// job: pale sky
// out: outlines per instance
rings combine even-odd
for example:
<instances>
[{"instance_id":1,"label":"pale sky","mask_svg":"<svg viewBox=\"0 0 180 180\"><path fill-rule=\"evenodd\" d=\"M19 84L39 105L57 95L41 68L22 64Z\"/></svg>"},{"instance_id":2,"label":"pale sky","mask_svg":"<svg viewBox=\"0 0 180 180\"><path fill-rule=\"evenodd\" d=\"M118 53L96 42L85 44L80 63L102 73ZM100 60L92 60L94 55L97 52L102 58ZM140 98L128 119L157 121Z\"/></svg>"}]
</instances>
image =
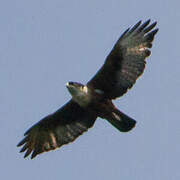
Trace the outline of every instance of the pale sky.
<instances>
[{"instance_id":1,"label":"pale sky","mask_svg":"<svg viewBox=\"0 0 180 180\"><path fill-rule=\"evenodd\" d=\"M180 26L180 4L178 0L171 1L167 0L135 1L130 0L122 1L117 0L101 1L93 0L89 1L79 0L72 1L64 0L33 0L29 1L23 0L7 0L0 3L0 108L1 119L0 132L1 137L0 160L0 178L6 180L14 179L37 180L61 179L68 180L121 180L179 180L180 176L179 166L180 138L180 125L179 114L180 100L179 96L180 88L179 58ZM126 95L115 101L117 107L130 116L137 120L137 127L128 133L121 133L104 120L98 118L93 128L69 145L64 146L60 149L37 156L34 160L24 159L16 145L23 137L24 132L35 123L45 116L57 110L71 98L65 86L66 81L77 81L85 84L97 71L104 61L116 41L123 31L140 20L144 21L150 18L158 23L159 31L153 44L152 55L147 60L147 65L143 75Z\"/></svg>"}]
</instances>

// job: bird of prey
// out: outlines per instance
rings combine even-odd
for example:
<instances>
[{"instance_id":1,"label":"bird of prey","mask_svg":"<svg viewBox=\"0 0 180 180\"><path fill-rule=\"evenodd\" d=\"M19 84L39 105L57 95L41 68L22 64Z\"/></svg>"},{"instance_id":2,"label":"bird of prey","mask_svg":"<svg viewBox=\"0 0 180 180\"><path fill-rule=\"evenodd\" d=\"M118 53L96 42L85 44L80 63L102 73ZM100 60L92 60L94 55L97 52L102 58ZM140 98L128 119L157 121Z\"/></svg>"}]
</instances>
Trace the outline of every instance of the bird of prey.
<instances>
[{"instance_id":1,"label":"bird of prey","mask_svg":"<svg viewBox=\"0 0 180 180\"><path fill-rule=\"evenodd\" d=\"M31 158L35 158L38 154L58 148L75 140L80 135L91 127L92 127L98 117L105 119L121 132L129 132L134 126L135 128L136 121L116 108L112 101L126 93L135 83L138 77L143 73L146 63L145 59L149 56L151 52L150 50L155 35L159 30L154 28L158 22L150 24L150 20L145 21L142 25L141 20L131 28L128 28L120 37L107 57L103 65L91 80L86 85L76 82L69 82L65 85L72 97L72 99L55 112L47 116L34 125L24 133L24 138L17 146L23 146L20 152L25 152L24 158L31 154Z\"/></svg>"}]
</instances>

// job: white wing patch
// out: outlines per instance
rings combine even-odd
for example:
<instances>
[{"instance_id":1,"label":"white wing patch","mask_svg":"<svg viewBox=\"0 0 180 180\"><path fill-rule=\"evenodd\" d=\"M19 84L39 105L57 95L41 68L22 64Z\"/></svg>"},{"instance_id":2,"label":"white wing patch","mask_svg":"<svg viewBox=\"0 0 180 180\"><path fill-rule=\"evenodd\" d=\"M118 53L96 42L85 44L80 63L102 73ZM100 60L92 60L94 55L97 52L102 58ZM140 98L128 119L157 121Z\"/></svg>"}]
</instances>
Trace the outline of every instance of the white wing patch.
<instances>
[{"instance_id":1,"label":"white wing patch","mask_svg":"<svg viewBox=\"0 0 180 180\"><path fill-rule=\"evenodd\" d=\"M121 119L117 114L113 112L114 113L112 113L117 120L121 121Z\"/></svg>"},{"instance_id":2,"label":"white wing patch","mask_svg":"<svg viewBox=\"0 0 180 180\"><path fill-rule=\"evenodd\" d=\"M140 45L132 48L131 46L131 48L127 48L127 53L126 51L127 55L140 54L146 50L149 49L144 45L146 44L140 44Z\"/></svg>"},{"instance_id":3,"label":"white wing patch","mask_svg":"<svg viewBox=\"0 0 180 180\"><path fill-rule=\"evenodd\" d=\"M94 91L98 94L104 94L104 91L103 91L99 89L95 89Z\"/></svg>"}]
</instances>

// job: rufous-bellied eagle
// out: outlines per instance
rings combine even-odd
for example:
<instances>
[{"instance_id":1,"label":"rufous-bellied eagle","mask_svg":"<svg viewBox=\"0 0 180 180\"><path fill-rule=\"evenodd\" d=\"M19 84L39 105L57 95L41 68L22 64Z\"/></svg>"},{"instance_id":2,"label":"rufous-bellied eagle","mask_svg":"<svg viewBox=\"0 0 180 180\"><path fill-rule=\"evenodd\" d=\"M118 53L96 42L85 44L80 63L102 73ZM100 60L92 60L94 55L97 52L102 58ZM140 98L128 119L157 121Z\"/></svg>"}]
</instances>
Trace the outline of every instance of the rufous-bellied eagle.
<instances>
[{"instance_id":1,"label":"rufous-bellied eagle","mask_svg":"<svg viewBox=\"0 0 180 180\"><path fill-rule=\"evenodd\" d=\"M143 73L146 63L145 59L152 53L148 50L152 47L152 42L156 33L158 32L158 29L154 29L157 23L155 22L150 25L150 19L144 23L139 22L131 28L128 28L120 37L107 57L103 65L93 78L85 85L75 82L69 82L65 85L73 98L57 111L45 117L27 131L24 133L25 137L17 146L23 146L20 152L26 151L24 157L26 157L31 154L31 158L35 158L38 154L58 148L75 140L80 135L91 127L92 127L98 117L105 119L109 122L121 132L129 132L134 126L135 128L136 121L117 109L113 103L112 100L121 96L127 92L135 83L138 77Z\"/></svg>"}]
</instances>

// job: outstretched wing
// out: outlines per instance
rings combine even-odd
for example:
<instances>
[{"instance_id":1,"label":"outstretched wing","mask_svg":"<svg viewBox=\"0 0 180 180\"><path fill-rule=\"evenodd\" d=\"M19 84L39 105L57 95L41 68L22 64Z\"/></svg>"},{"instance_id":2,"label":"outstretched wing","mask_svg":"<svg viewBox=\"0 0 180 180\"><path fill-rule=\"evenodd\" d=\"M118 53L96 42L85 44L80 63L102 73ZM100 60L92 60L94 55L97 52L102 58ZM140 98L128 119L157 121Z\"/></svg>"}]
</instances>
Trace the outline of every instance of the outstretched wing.
<instances>
[{"instance_id":1,"label":"outstretched wing","mask_svg":"<svg viewBox=\"0 0 180 180\"><path fill-rule=\"evenodd\" d=\"M103 91L106 98L113 99L123 95L127 90L133 86L139 76L143 73L145 67L146 61L145 63L145 58L149 56L151 52L150 52L149 48L153 47L152 46L152 42L156 33L158 32L158 29L152 30L156 25L156 22L150 25L150 19L141 25L141 20L133 27L131 29L129 28L123 33L106 59L105 63L97 73L88 83L88 85L96 89Z\"/></svg>"},{"instance_id":2,"label":"outstretched wing","mask_svg":"<svg viewBox=\"0 0 180 180\"><path fill-rule=\"evenodd\" d=\"M17 146L23 146L20 152L22 152L26 151L24 157L27 157L32 152L31 158L33 158L37 155L46 151L54 150L55 149L63 145L73 141L80 135L84 132L87 131L88 128L92 127L96 119L96 116L83 109L76 103L71 100L65 105L53 114L46 117L33 126L25 133L25 137Z\"/></svg>"}]
</instances>

